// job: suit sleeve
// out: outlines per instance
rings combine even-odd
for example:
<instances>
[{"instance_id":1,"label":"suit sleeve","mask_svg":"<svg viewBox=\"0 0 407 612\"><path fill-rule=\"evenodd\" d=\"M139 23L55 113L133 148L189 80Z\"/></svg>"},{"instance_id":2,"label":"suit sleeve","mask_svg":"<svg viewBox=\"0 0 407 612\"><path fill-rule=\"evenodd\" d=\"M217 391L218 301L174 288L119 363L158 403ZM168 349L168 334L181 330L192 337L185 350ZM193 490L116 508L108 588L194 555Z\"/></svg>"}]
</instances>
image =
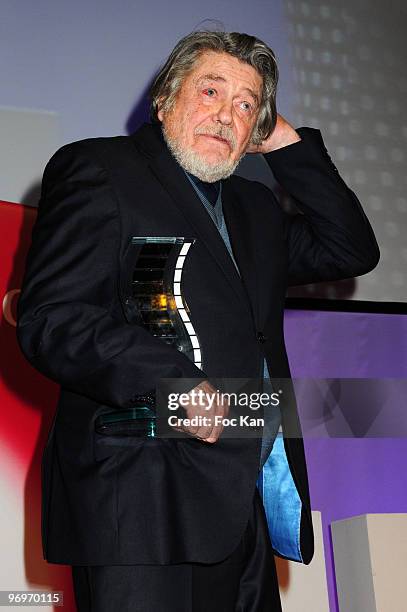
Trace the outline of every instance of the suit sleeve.
<instances>
[{"instance_id":1,"label":"suit sleeve","mask_svg":"<svg viewBox=\"0 0 407 612\"><path fill-rule=\"evenodd\" d=\"M284 213L285 238L287 242L289 255L289 286L324 281L330 281L354 277L367 273L377 265L380 255L378 246L371 226L357 197L341 178L324 145L320 131L316 129L303 127L296 129L302 140L264 155L280 185L294 198L301 213L292 215Z\"/></svg>"},{"instance_id":2,"label":"suit sleeve","mask_svg":"<svg viewBox=\"0 0 407 612\"><path fill-rule=\"evenodd\" d=\"M202 372L183 354L153 336L141 326L128 324L120 312L119 281L120 220L117 205L107 171L80 142L62 148L53 156L45 169L37 219L34 227L17 312L17 336L21 349L30 363L43 374L69 390L114 407L128 407L132 405L134 396L153 390L162 378L205 378Z\"/></svg>"}]
</instances>

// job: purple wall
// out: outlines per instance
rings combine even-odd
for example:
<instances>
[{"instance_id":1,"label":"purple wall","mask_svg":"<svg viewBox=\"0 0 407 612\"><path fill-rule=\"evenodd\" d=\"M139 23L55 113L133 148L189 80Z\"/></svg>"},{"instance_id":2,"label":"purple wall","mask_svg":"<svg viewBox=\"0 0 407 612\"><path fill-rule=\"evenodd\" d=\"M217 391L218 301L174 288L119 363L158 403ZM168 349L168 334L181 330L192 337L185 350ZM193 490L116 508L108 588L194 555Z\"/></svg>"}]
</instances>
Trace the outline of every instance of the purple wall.
<instances>
[{"instance_id":1,"label":"purple wall","mask_svg":"<svg viewBox=\"0 0 407 612\"><path fill-rule=\"evenodd\" d=\"M330 522L366 513L393 512L407 512L407 440L403 438L305 438L305 443L309 473L312 508L322 513L330 606L331 612L339 611L336 595L330 532ZM402 315L297 311L290 311L285 313L285 335L293 377L332 378L407 378L407 317Z\"/></svg>"}]
</instances>

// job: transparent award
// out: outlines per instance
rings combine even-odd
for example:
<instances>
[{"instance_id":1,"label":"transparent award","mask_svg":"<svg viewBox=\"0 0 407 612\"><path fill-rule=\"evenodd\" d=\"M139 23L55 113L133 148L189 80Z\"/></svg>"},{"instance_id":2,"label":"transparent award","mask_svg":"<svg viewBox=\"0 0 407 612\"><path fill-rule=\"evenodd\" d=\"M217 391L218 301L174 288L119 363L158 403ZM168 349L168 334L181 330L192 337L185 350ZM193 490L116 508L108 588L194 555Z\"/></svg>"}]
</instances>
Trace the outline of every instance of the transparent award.
<instances>
[{"instance_id":1,"label":"transparent award","mask_svg":"<svg viewBox=\"0 0 407 612\"><path fill-rule=\"evenodd\" d=\"M124 303L126 318L130 323L142 326L153 336L172 346L184 354L200 369L202 364L200 343L190 318L189 310L181 289L184 263L195 240L182 237L166 237L133 237L129 246L129 251L126 259L128 274L125 285ZM157 432L155 405L155 392L151 391L143 395L135 395L130 408L123 410L117 410L100 415L96 421L96 432L106 435L155 437Z\"/></svg>"}]
</instances>

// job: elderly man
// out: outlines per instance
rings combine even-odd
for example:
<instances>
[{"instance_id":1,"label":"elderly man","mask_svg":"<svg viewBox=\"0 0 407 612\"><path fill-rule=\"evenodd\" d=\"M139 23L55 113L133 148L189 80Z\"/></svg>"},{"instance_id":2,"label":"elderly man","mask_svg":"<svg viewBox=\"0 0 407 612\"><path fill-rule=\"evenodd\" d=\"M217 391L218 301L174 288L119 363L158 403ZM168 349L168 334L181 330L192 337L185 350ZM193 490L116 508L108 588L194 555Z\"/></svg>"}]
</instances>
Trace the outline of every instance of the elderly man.
<instances>
[{"instance_id":1,"label":"elderly man","mask_svg":"<svg viewBox=\"0 0 407 612\"><path fill-rule=\"evenodd\" d=\"M78 610L157 612L269 612L281 610L273 553L308 564L313 554L312 524L305 461L296 411L289 409L270 419L259 437L224 437L223 420L181 425L182 437L141 437L118 430L102 433L96 426L102 416L121 413L158 387L161 379L187 379L186 390L214 391L210 378L290 377L282 328L285 291L288 285L351 277L369 272L378 262L378 247L368 221L354 193L344 183L328 155L318 129L294 128L276 112L277 69L274 54L262 41L246 34L202 31L190 34L178 43L152 86L152 122L128 137L90 139L66 145L55 154L45 169L41 198L18 311L18 336L23 352L36 369L62 385L58 408L43 457L43 549L47 561L72 565ZM132 291L141 243L159 243L164 238L187 237L193 245L179 267L185 328L198 345L189 355L153 333L142 317ZM272 192L263 185L231 175L246 152L263 153L280 184L295 198L302 213L289 215L282 211ZM227 416L229 405L219 400L208 411L209 416ZM198 413L191 399L182 408L188 417ZM283 435L277 433L281 421Z\"/></svg>"}]
</instances>

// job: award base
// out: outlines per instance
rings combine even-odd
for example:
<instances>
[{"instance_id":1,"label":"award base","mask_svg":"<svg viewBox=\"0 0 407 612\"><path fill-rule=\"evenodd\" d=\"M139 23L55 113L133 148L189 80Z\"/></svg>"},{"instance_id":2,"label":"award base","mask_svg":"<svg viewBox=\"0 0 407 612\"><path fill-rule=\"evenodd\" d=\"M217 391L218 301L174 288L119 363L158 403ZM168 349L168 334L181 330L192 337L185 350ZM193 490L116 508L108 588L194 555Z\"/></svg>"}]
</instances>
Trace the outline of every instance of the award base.
<instances>
[{"instance_id":1,"label":"award base","mask_svg":"<svg viewBox=\"0 0 407 612\"><path fill-rule=\"evenodd\" d=\"M129 436L136 437L155 437L156 433L156 414L147 406L143 405L124 410L120 410L103 414L98 417L95 423L95 429L97 433L104 435Z\"/></svg>"}]
</instances>

